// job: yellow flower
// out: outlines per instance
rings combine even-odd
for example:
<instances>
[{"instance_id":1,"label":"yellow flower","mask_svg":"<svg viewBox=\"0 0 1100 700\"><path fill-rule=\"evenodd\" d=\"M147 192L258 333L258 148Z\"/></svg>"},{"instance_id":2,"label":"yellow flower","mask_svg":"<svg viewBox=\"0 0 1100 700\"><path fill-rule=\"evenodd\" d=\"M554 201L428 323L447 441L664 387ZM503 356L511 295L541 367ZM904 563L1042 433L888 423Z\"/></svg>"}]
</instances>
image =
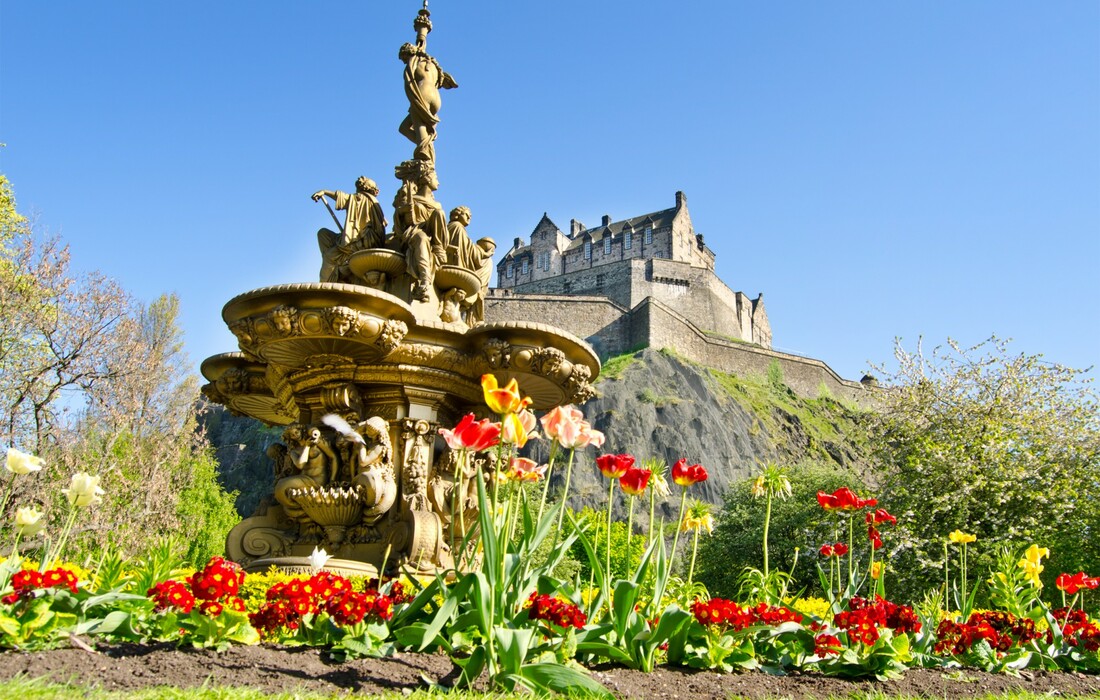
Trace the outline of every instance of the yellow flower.
<instances>
[{"instance_id":1,"label":"yellow flower","mask_svg":"<svg viewBox=\"0 0 1100 700\"><path fill-rule=\"evenodd\" d=\"M100 477L90 475L84 472L74 474L69 488L62 490L71 506L82 507L94 505L100 501L105 492L99 485Z\"/></svg>"},{"instance_id":2,"label":"yellow flower","mask_svg":"<svg viewBox=\"0 0 1100 700\"><path fill-rule=\"evenodd\" d=\"M20 451L15 449L9 448L7 452L5 467L10 473L23 475L39 471L43 466L43 459Z\"/></svg>"},{"instance_id":3,"label":"yellow flower","mask_svg":"<svg viewBox=\"0 0 1100 700\"><path fill-rule=\"evenodd\" d=\"M681 531L685 532L701 530L705 530L708 534L713 532L714 524L713 516L706 514L698 517L685 516L682 524Z\"/></svg>"},{"instance_id":4,"label":"yellow flower","mask_svg":"<svg viewBox=\"0 0 1100 700\"><path fill-rule=\"evenodd\" d=\"M506 386L500 387L494 374L486 374L481 377L484 399L488 407L494 412L500 415L514 414L527 407L531 402L530 397L520 397L518 382L514 377Z\"/></svg>"},{"instance_id":5,"label":"yellow flower","mask_svg":"<svg viewBox=\"0 0 1100 700\"><path fill-rule=\"evenodd\" d=\"M1040 563L1041 559L1050 555L1050 549L1033 544L1025 551L1024 559L1029 562L1036 565Z\"/></svg>"},{"instance_id":6,"label":"yellow flower","mask_svg":"<svg viewBox=\"0 0 1100 700\"><path fill-rule=\"evenodd\" d=\"M883 570L883 563L880 561L876 561L872 563L871 574L871 578L877 580L881 578Z\"/></svg>"},{"instance_id":7,"label":"yellow flower","mask_svg":"<svg viewBox=\"0 0 1100 700\"><path fill-rule=\"evenodd\" d=\"M1049 556L1049 549L1032 544L1026 551L1024 556L1018 563L1018 567L1023 569L1026 577L1035 588L1042 588L1042 584L1040 578L1040 574L1044 570L1044 566L1040 562L1043 557Z\"/></svg>"},{"instance_id":8,"label":"yellow flower","mask_svg":"<svg viewBox=\"0 0 1100 700\"><path fill-rule=\"evenodd\" d=\"M949 539L953 544L967 544L976 541L976 536L974 535L965 533L957 529L948 535Z\"/></svg>"}]
</instances>

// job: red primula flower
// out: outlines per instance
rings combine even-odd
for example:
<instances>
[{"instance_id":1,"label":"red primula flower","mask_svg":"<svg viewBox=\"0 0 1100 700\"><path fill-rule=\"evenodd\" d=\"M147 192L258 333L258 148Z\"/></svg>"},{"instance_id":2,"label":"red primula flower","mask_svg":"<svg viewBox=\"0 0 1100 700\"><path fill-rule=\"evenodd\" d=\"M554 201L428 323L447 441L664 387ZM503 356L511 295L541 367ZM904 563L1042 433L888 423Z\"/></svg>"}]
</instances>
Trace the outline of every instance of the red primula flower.
<instances>
[{"instance_id":1,"label":"red primula flower","mask_svg":"<svg viewBox=\"0 0 1100 700\"><path fill-rule=\"evenodd\" d=\"M610 479L617 479L622 477L627 471L633 467L635 461L634 457L628 454L620 454L616 455L608 454L597 457L596 461L599 469L604 476Z\"/></svg>"},{"instance_id":2,"label":"red primula flower","mask_svg":"<svg viewBox=\"0 0 1100 700\"><path fill-rule=\"evenodd\" d=\"M688 466L686 458L680 458L673 466L671 472L673 481L678 485L685 488L694 484L707 480L708 474L705 468L699 464Z\"/></svg>"},{"instance_id":3,"label":"red primula flower","mask_svg":"<svg viewBox=\"0 0 1100 700\"><path fill-rule=\"evenodd\" d=\"M828 634L820 634L815 637L815 654L822 657L830 655L838 655L842 648L842 644L838 637Z\"/></svg>"}]
</instances>

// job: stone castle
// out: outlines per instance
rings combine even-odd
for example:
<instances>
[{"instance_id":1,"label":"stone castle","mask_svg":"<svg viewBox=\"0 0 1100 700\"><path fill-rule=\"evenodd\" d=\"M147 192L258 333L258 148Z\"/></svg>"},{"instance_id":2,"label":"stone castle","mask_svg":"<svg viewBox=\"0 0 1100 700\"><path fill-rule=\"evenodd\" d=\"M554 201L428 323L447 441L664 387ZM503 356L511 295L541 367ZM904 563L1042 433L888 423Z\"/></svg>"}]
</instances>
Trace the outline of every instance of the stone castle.
<instances>
[{"instance_id":1,"label":"stone castle","mask_svg":"<svg viewBox=\"0 0 1100 700\"><path fill-rule=\"evenodd\" d=\"M822 361L772 350L772 333L761 293L754 298L729 288L714 272L715 255L693 227L684 192L676 192L674 207L617 221L605 215L599 225L590 228L573 219L566 234L545 214L532 231L529 244L518 237L497 265L497 287L489 290L485 310L487 322L536 321L564 329L588 341L603 359L645 347L670 347L687 358L730 372L765 374L773 361L778 362L790 387L802 396L817 397L823 388L833 395L859 399L867 392L862 384L841 378Z\"/></svg>"}]
</instances>

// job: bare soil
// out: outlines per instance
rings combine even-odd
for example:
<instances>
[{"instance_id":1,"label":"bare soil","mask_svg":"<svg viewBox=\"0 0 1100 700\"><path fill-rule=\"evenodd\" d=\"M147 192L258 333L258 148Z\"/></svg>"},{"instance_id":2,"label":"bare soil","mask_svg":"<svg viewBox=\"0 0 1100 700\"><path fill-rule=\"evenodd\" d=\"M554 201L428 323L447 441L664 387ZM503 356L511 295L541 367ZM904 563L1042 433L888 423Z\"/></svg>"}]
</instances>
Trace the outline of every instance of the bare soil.
<instances>
[{"instance_id":1,"label":"bare soil","mask_svg":"<svg viewBox=\"0 0 1100 700\"><path fill-rule=\"evenodd\" d=\"M446 686L457 678L450 660L444 655L403 653L384 659L361 659L339 664L317 649L264 646L235 646L223 653L170 646L121 644L90 649L73 648L39 652L0 652L0 678L7 679L20 675L111 690L133 690L157 686L194 687L206 684L249 687L270 692L304 691L374 694L425 687L425 678ZM678 698L725 700L730 697L759 698L814 698L843 697L855 692L880 691L887 694L946 699L965 698L1020 690L1057 696L1100 696L1100 677L1074 673L1023 672L1019 677L975 671L912 669L901 680L885 682L840 680L811 673L778 677L756 672L730 675L666 667L649 674L611 666L594 669L593 676L622 698Z\"/></svg>"}]
</instances>

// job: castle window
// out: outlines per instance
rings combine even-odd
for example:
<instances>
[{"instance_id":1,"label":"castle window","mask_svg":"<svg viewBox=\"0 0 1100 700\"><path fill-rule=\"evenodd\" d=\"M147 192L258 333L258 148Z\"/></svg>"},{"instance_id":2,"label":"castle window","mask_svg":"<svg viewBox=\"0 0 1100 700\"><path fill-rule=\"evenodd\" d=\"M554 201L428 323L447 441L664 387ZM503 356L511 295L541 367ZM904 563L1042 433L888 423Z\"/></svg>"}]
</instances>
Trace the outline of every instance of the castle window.
<instances>
[{"instance_id":1,"label":"castle window","mask_svg":"<svg viewBox=\"0 0 1100 700\"><path fill-rule=\"evenodd\" d=\"M592 256L592 246L591 241L584 241L584 259L591 260Z\"/></svg>"},{"instance_id":2,"label":"castle window","mask_svg":"<svg viewBox=\"0 0 1100 700\"><path fill-rule=\"evenodd\" d=\"M609 232L604 238L604 255L610 255L612 246L612 238Z\"/></svg>"},{"instance_id":3,"label":"castle window","mask_svg":"<svg viewBox=\"0 0 1100 700\"><path fill-rule=\"evenodd\" d=\"M652 244L653 240L653 236L652 227L646 227L644 230L644 243L647 245Z\"/></svg>"},{"instance_id":4,"label":"castle window","mask_svg":"<svg viewBox=\"0 0 1100 700\"><path fill-rule=\"evenodd\" d=\"M510 279L513 277L514 270L513 267L513 263L509 262L506 266L506 277Z\"/></svg>"},{"instance_id":5,"label":"castle window","mask_svg":"<svg viewBox=\"0 0 1100 700\"><path fill-rule=\"evenodd\" d=\"M632 248L632 231L625 231L623 235L623 245L624 249L628 250Z\"/></svg>"},{"instance_id":6,"label":"castle window","mask_svg":"<svg viewBox=\"0 0 1100 700\"><path fill-rule=\"evenodd\" d=\"M601 290L604 286L605 280L605 275L601 274L596 275L596 288Z\"/></svg>"},{"instance_id":7,"label":"castle window","mask_svg":"<svg viewBox=\"0 0 1100 700\"><path fill-rule=\"evenodd\" d=\"M529 258L523 258L521 265L521 274L526 276L529 272Z\"/></svg>"}]
</instances>

